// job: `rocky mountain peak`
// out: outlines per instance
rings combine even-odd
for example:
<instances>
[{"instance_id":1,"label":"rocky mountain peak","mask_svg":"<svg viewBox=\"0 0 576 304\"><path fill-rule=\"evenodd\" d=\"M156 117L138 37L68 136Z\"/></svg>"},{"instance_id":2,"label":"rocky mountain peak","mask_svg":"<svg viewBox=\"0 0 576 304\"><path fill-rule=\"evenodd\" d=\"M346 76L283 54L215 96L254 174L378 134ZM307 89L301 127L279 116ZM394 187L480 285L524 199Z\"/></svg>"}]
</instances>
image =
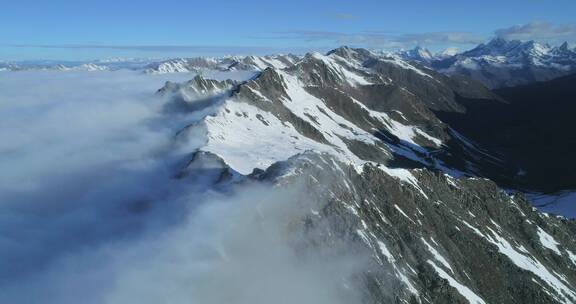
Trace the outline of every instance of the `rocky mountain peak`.
<instances>
[{"instance_id":1,"label":"rocky mountain peak","mask_svg":"<svg viewBox=\"0 0 576 304\"><path fill-rule=\"evenodd\" d=\"M221 81L219 81L212 79L207 79L200 75L196 75L190 80L184 83L175 83L170 81L166 82L164 86L158 90L158 93L163 94L174 93L178 91L185 92L189 94L204 95L209 95L221 92L232 88L237 82L229 79Z\"/></svg>"},{"instance_id":2,"label":"rocky mountain peak","mask_svg":"<svg viewBox=\"0 0 576 304\"><path fill-rule=\"evenodd\" d=\"M343 46L330 51L326 54L327 56L336 55L344 59L349 60L353 62L355 61L361 63L367 61L375 56L369 51L365 49L359 48L352 48L347 46Z\"/></svg>"},{"instance_id":3,"label":"rocky mountain peak","mask_svg":"<svg viewBox=\"0 0 576 304\"><path fill-rule=\"evenodd\" d=\"M482 56L491 55L489 56L498 55L504 55L513 52L517 51L523 44L520 40L507 40L501 37L496 37L486 43L480 45L473 49L463 53L464 56Z\"/></svg>"},{"instance_id":4,"label":"rocky mountain peak","mask_svg":"<svg viewBox=\"0 0 576 304\"><path fill-rule=\"evenodd\" d=\"M327 52L326 56L327 55L335 54L343 58L351 58L355 56L356 55L356 51L352 48L348 46L342 46Z\"/></svg>"},{"instance_id":5,"label":"rocky mountain peak","mask_svg":"<svg viewBox=\"0 0 576 304\"><path fill-rule=\"evenodd\" d=\"M552 52L558 56L565 58L569 60L576 60L576 49L571 48L567 41L563 43L563 44L557 47L552 49Z\"/></svg>"}]
</instances>

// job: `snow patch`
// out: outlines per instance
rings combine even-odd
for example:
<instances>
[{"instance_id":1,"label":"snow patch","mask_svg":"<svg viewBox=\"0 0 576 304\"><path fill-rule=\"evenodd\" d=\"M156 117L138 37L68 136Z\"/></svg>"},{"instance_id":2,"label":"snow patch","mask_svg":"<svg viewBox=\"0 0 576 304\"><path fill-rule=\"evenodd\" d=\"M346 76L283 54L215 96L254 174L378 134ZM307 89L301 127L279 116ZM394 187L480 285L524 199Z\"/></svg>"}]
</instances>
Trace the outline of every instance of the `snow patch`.
<instances>
[{"instance_id":1,"label":"snow patch","mask_svg":"<svg viewBox=\"0 0 576 304\"><path fill-rule=\"evenodd\" d=\"M447 280L449 284L459 292L463 297L467 299L469 303L474 304L485 304L486 302L471 290L471 289L457 281L442 269L435 264L430 260L426 261L433 267L440 277Z\"/></svg>"},{"instance_id":2,"label":"snow patch","mask_svg":"<svg viewBox=\"0 0 576 304\"><path fill-rule=\"evenodd\" d=\"M525 255L519 252L503 237L488 227L487 229L491 232L492 236L485 237L487 240L498 247L500 253L507 256L516 266L532 273L539 278L555 291L559 298L556 298L564 303L573 303L576 299L576 293L568 286L547 269L546 267L533 257Z\"/></svg>"},{"instance_id":3,"label":"snow patch","mask_svg":"<svg viewBox=\"0 0 576 304\"><path fill-rule=\"evenodd\" d=\"M377 242L381 253L387 258L388 262L393 263L395 262L395 258L394 257L383 242L378 240Z\"/></svg>"},{"instance_id":4,"label":"snow patch","mask_svg":"<svg viewBox=\"0 0 576 304\"><path fill-rule=\"evenodd\" d=\"M555 240L551 235L545 232L542 228L538 227L537 230L540 242L544 247L549 249L551 250L558 255L561 255L561 253L559 249L558 250L558 246L560 243Z\"/></svg>"},{"instance_id":5,"label":"snow patch","mask_svg":"<svg viewBox=\"0 0 576 304\"><path fill-rule=\"evenodd\" d=\"M426 245L427 249L431 252L435 259L452 272L454 272L452 268L446 259L432 246L423 238L421 238L422 242Z\"/></svg>"},{"instance_id":6,"label":"snow patch","mask_svg":"<svg viewBox=\"0 0 576 304\"><path fill-rule=\"evenodd\" d=\"M397 178L404 182L408 183L415 187L419 192L423 196L427 199L428 199L428 197L422 189L418 183L417 179L409 170L400 168L391 168L384 166L378 166L379 170L380 169L390 176Z\"/></svg>"},{"instance_id":7,"label":"snow patch","mask_svg":"<svg viewBox=\"0 0 576 304\"><path fill-rule=\"evenodd\" d=\"M394 207L397 211L398 210L401 214L402 215L408 219L413 223L416 224L416 222L411 219L399 206L395 204Z\"/></svg>"}]
</instances>

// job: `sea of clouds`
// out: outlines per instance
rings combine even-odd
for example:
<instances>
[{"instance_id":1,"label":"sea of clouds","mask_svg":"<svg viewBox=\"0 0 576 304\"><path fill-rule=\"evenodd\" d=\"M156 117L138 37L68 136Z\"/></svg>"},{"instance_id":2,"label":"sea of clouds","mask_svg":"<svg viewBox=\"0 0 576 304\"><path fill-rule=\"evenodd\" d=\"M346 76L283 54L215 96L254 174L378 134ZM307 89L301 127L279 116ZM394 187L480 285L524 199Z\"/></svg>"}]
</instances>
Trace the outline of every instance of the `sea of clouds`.
<instances>
[{"instance_id":1,"label":"sea of clouds","mask_svg":"<svg viewBox=\"0 0 576 304\"><path fill-rule=\"evenodd\" d=\"M201 128L184 138L174 137L177 131L209 114L210 109L194 113L166 113L167 98L154 93L167 81L183 81L191 78L191 74L148 75L131 71L75 72L30 71L26 72L0 72L0 303L209 303L354 303L359 296L344 283L358 270L358 259L346 257L329 259L311 254L304 258L296 256L291 245L295 242L286 227L306 209L306 199L298 189L276 189L254 185L222 192L211 188L207 181L174 178L176 172L205 141ZM216 78L233 77L238 79L248 76L219 74Z\"/></svg>"}]
</instances>

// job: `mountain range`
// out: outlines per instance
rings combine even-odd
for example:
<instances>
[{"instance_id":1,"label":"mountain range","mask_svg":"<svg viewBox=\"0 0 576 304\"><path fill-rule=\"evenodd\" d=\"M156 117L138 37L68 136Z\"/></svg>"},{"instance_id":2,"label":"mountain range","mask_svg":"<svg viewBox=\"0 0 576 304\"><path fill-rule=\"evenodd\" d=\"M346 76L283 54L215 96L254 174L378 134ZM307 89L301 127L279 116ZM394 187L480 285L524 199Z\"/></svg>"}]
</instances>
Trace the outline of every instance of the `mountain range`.
<instances>
[{"instance_id":1,"label":"mountain range","mask_svg":"<svg viewBox=\"0 0 576 304\"><path fill-rule=\"evenodd\" d=\"M394 57L435 70L448 75L466 76L481 82L490 89L508 87L549 80L576 72L576 48L570 47L566 42L559 46L552 46L532 41L506 40L502 38L494 38L488 42L480 45L470 50L459 53L454 48L449 48L441 52L433 53L420 46L410 50L403 50L392 52L372 52L384 58ZM286 55L209 57L175 58L162 60L154 59L130 59L100 60L84 62L37 61L19 62L0 62L0 71L5 70L13 71L34 69L47 70L85 70L90 71L123 69L140 70L146 73L175 73L198 72L207 70L230 71L238 70L245 71L261 71L268 67L282 68L293 65L302 59L303 55L285 54Z\"/></svg>"},{"instance_id":2,"label":"mountain range","mask_svg":"<svg viewBox=\"0 0 576 304\"><path fill-rule=\"evenodd\" d=\"M308 53L295 62L271 57L257 63L262 71L247 81L207 79L199 75L184 83L168 82L156 93L168 99L165 110L176 115L201 115L201 121L183 127L176 135L175 141L183 141L201 138L203 143L175 174L176 178L191 181L198 175L210 175L215 186L262 183L282 188L302 184L307 197L302 211L286 220L292 224L286 233L304 235L304 241L293 245L299 249L342 254L363 252L369 256L369 267L357 273L357 281L345 283L361 291L364 303L574 303L576 299L576 244L574 240L575 222L562 216L544 213L533 207L524 194L549 190L551 185L574 186L573 172L559 165L572 149L560 153L556 174L548 171L543 163L557 156L548 154L540 147L516 161L523 149L536 145L550 135L542 134L518 147L512 147L538 131L538 126L555 124L556 136L551 141L574 138L555 114L571 104L559 97L554 111L541 116L537 125L528 124L538 112L540 97L559 87L569 87L574 77L532 87L492 91L480 83L464 76L448 76L422 64L411 63L396 56L383 56L367 50L342 47L326 53ZM516 110L522 113L517 122L504 119ZM487 116L496 109L500 111L493 126ZM532 95L533 101L521 105L524 94ZM218 60L201 63L212 67ZM345 242L344 250L333 244Z\"/></svg>"}]
</instances>

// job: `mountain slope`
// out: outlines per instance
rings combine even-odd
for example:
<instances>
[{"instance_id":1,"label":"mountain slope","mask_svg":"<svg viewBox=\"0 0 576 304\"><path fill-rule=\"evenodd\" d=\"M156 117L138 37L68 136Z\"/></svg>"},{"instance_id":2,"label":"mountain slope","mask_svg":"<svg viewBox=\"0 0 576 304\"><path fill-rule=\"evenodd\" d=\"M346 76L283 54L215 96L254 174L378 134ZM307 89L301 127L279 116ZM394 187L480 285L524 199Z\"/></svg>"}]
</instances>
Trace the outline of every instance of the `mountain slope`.
<instances>
[{"instance_id":1,"label":"mountain slope","mask_svg":"<svg viewBox=\"0 0 576 304\"><path fill-rule=\"evenodd\" d=\"M576 298L574 289L576 264L573 258L575 247L571 234L575 228L573 222L544 215L536 211L520 196L509 196L486 179L456 179L426 170L413 170L391 175L390 169L379 165L367 164L358 169L338 162L328 155L305 153L287 161L275 164L264 172L257 175L257 179L285 186L304 178L306 182L306 192L314 195L308 215L300 221L311 238L309 246L315 246L331 252L330 244L345 239L351 251L367 250L371 257L370 270L359 274L359 287L364 293L366 303L388 302L400 303L572 303Z\"/></svg>"},{"instance_id":2,"label":"mountain slope","mask_svg":"<svg viewBox=\"0 0 576 304\"><path fill-rule=\"evenodd\" d=\"M574 105L576 77L572 75L545 82L494 91L505 99L508 103L484 103L473 100L462 100L467 109L466 113L442 112L437 113L442 120L491 151L496 151L504 156L511 169L515 170L512 179L502 182L509 187L547 193L576 188L574 171L567 164L571 163L572 154L576 141L574 134L567 127L572 125Z\"/></svg>"},{"instance_id":3,"label":"mountain slope","mask_svg":"<svg viewBox=\"0 0 576 304\"><path fill-rule=\"evenodd\" d=\"M576 111L576 106L573 101L576 100L576 74L548 81L519 87L498 90L495 92L510 102L509 115L515 119L502 126L501 130L510 130L507 147L525 170L533 172L526 174L526 178L532 178L555 175L554 185L549 185L547 191L555 191L568 188L576 189L576 172L571 171L566 165L572 162L573 156L571 152L576 148L576 136L569 130L573 122L573 115ZM538 155L552 155L540 161L536 161ZM545 183L543 179L538 182ZM501 113L505 115L509 113Z\"/></svg>"}]
</instances>

